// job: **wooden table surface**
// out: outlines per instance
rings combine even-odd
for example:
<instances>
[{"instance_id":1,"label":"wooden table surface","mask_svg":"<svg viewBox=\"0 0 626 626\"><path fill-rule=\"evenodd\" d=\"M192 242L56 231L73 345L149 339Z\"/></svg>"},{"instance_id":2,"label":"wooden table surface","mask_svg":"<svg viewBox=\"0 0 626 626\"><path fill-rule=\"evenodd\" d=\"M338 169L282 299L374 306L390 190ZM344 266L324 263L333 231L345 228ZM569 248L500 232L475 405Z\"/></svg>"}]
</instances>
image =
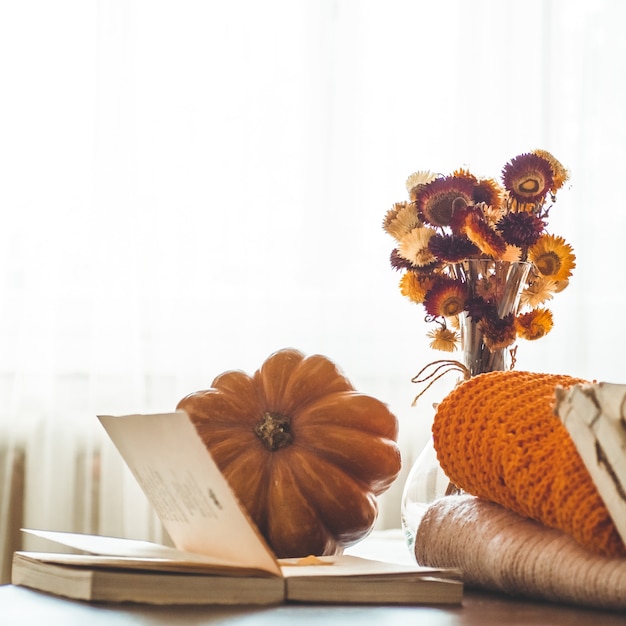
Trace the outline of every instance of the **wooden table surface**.
<instances>
[{"instance_id":1,"label":"wooden table surface","mask_svg":"<svg viewBox=\"0 0 626 626\"><path fill-rule=\"evenodd\" d=\"M567 606L516 600L497 594L467 590L462 606L453 608L430 606L415 607L288 605L257 608L245 607L227 608L190 606L178 607L162 607L142 605L104 604L96 605L54 597L24 588L7 585L0 587L0 625L5 626L197 626L217 624L224 626L331 626L338 624L345 626L366 626L370 624L380 626L420 626L522 626L603 626L626 625L626 615Z\"/></svg>"}]
</instances>

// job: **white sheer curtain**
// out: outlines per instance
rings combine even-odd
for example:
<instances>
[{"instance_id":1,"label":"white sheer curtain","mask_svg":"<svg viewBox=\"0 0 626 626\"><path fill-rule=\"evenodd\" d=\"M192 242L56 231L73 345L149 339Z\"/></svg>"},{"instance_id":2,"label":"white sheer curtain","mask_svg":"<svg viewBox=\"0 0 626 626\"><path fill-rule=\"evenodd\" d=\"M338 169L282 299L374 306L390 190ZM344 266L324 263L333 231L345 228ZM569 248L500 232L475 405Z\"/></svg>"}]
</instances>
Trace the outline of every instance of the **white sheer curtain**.
<instances>
[{"instance_id":1,"label":"white sheer curtain","mask_svg":"<svg viewBox=\"0 0 626 626\"><path fill-rule=\"evenodd\" d=\"M626 218L618 186L626 159L626 44L622 35L626 6L621 0L384 0L112 0L0 1L0 359L1 527L19 507L12 450L25 450L24 525L160 538L158 524L98 428L95 414L171 410L185 393L208 386L215 375L232 367L252 372L272 351L287 346L325 354L341 365L356 387L387 402L398 415L406 471L428 435L431 411L412 409L411 375L435 356L427 348L421 310L402 299L388 261L391 243L381 228L382 217L393 201L405 199L404 178L417 168L448 172L464 164L480 175L496 175L509 157L534 148L548 149L572 170L572 180L552 211L551 226L575 247L579 263L569 289L554 301L556 328L541 342L520 345L518 367L626 382L622 359L625 342L619 315L625 300L619 257ZM398 526L402 478L384 499L380 525Z\"/></svg>"}]
</instances>

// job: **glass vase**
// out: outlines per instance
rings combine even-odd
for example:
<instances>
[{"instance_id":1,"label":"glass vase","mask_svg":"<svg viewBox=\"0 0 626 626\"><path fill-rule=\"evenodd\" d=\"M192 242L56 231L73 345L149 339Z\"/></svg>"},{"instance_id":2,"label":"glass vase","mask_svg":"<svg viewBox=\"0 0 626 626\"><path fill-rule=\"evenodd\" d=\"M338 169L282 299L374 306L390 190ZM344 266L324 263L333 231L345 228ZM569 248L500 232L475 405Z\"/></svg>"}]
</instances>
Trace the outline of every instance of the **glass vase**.
<instances>
[{"instance_id":1,"label":"glass vase","mask_svg":"<svg viewBox=\"0 0 626 626\"><path fill-rule=\"evenodd\" d=\"M471 259L449 266L450 275L467 283L469 298L481 297L488 298L495 306L500 319L512 313L516 313L531 265L524 262L509 262L486 259ZM401 522L409 553L414 554L415 535L421 519L429 504L439 498L458 491L445 474L438 462L436 452L431 438L418 456L409 473L403 491L401 505ZM455 370L462 369L467 377L494 371L506 371L514 366L511 347L490 350L486 344L480 326L464 311L459 317L461 340L461 358Z\"/></svg>"},{"instance_id":2,"label":"glass vase","mask_svg":"<svg viewBox=\"0 0 626 626\"><path fill-rule=\"evenodd\" d=\"M476 259L470 259L452 266L452 274L467 284L469 298L488 296L493 299L499 318L503 318L512 313L516 313L519 306L521 293L525 285L531 265L525 262L511 262ZM480 327L466 311L459 315L461 337L462 363L467 369L470 376L493 371L505 371L511 369L511 349L508 347L490 350L485 343L483 333Z\"/></svg>"}]
</instances>

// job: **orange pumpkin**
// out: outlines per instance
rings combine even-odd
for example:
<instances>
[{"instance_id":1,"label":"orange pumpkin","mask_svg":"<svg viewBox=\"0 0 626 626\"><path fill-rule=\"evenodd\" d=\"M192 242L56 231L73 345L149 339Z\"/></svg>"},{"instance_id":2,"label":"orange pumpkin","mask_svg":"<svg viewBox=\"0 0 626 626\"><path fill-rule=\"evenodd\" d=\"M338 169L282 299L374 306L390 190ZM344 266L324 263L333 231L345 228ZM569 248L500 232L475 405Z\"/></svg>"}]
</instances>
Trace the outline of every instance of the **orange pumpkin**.
<instances>
[{"instance_id":1,"label":"orange pumpkin","mask_svg":"<svg viewBox=\"0 0 626 626\"><path fill-rule=\"evenodd\" d=\"M397 421L386 405L374 398L357 392L331 361L322 355L305 356L295 349L283 349L270 356L252 377L238 370L226 372L214 379L211 389L190 394L180 401L177 408L187 412L215 462L277 556L282 557L333 554L358 541L369 533L377 517L377 496L388 488L400 471L400 453L396 444L398 429Z\"/></svg>"}]
</instances>

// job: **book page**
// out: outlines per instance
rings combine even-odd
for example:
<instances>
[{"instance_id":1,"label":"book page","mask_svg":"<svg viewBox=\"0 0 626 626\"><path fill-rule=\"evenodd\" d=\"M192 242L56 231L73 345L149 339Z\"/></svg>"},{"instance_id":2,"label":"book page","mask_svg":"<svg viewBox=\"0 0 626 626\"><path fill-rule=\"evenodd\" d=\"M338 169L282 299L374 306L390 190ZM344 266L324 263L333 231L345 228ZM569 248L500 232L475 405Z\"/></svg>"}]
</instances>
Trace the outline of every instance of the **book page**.
<instances>
[{"instance_id":1,"label":"book page","mask_svg":"<svg viewBox=\"0 0 626 626\"><path fill-rule=\"evenodd\" d=\"M68 558L79 564L89 565L91 556L100 563L116 564L120 567L123 562L125 567L132 565L131 561L141 564L145 562L158 566L162 564L185 572L188 568L199 568L205 571L221 571L235 567L241 572L244 568L240 564L234 566L231 559L220 559L214 555L210 556L183 551L176 548L141 540L77 533L22 528L22 532L89 554L53 553L37 553L39 559L58 563L61 556L64 563ZM47 554L46 560L40 555ZM110 557L110 563L105 559ZM250 570L259 571L251 567ZM34 554L31 550L28 554Z\"/></svg>"},{"instance_id":2,"label":"book page","mask_svg":"<svg viewBox=\"0 0 626 626\"><path fill-rule=\"evenodd\" d=\"M104 536L88 534L23 528L22 532L60 544L67 547L97 555L120 556L139 558L158 558L207 562L208 557L195 553L186 552L176 548L142 540Z\"/></svg>"},{"instance_id":3,"label":"book page","mask_svg":"<svg viewBox=\"0 0 626 626\"><path fill-rule=\"evenodd\" d=\"M14 561L19 558L26 561L31 561L84 568L138 570L145 571L200 574L205 575L238 577L247 576L262 577L271 576L268 572L252 568L246 568L225 563L221 563L216 559L209 557L177 551L166 556L152 556L145 554L140 555L134 554L132 548L121 544L115 554L111 553L100 554L94 552L87 554L22 551L15 551L14 556ZM76 535L72 536L59 533L58 537L50 538L73 548L72 541ZM88 539L96 536L87 534L86 540L77 542L83 546L91 544ZM128 548L128 555L124 552ZM157 555L159 550L154 550Z\"/></svg>"},{"instance_id":4,"label":"book page","mask_svg":"<svg viewBox=\"0 0 626 626\"><path fill-rule=\"evenodd\" d=\"M458 571L450 569L443 570L439 568L427 567L416 564L400 564L367 559L360 556L345 555L279 559L284 578L309 577L380 577L417 578L437 576L443 576L456 579L459 575Z\"/></svg>"},{"instance_id":5,"label":"book page","mask_svg":"<svg viewBox=\"0 0 626 626\"><path fill-rule=\"evenodd\" d=\"M186 413L176 412L167 414L114 416L98 416L101 422L144 492L173 541L177 549L216 558L223 562L229 562L236 566L259 569L280 575L280 569L273 554L229 487Z\"/></svg>"}]
</instances>

